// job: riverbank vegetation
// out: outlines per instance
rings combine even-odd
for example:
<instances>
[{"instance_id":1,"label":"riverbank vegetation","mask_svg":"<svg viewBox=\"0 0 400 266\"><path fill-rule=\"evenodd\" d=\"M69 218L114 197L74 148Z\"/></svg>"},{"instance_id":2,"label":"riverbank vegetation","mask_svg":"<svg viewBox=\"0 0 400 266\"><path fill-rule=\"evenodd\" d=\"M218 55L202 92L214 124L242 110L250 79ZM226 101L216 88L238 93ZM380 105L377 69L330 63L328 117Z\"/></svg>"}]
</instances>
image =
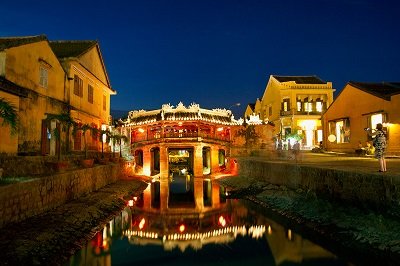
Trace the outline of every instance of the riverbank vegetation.
<instances>
[{"instance_id":1,"label":"riverbank vegetation","mask_svg":"<svg viewBox=\"0 0 400 266\"><path fill-rule=\"evenodd\" d=\"M232 190L228 197L237 198L246 198L261 203L268 208L288 218L294 222L306 226L313 227L312 229L341 243L346 247L362 250L367 254L374 256L378 259L385 257L389 263L400 264L400 216L399 205L386 210L374 210L363 207L356 206L343 202L333 202L326 199L318 198L313 192L305 191L301 189L291 190L283 186L278 186L255 181L241 177L230 177L220 180L220 183L225 186L231 187Z\"/></svg>"}]
</instances>

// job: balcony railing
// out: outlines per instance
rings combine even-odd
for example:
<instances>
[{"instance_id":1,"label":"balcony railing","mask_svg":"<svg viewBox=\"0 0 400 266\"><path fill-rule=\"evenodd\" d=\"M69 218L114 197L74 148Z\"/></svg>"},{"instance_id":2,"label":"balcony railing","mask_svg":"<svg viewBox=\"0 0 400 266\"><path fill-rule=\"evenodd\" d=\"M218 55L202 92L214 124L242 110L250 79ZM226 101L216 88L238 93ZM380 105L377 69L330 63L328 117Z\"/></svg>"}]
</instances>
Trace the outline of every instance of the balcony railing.
<instances>
[{"instance_id":1,"label":"balcony railing","mask_svg":"<svg viewBox=\"0 0 400 266\"><path fill-rule=\"evenodd\" d=\"M322 112L314 111L309 112L305 111L296 111L292 110L286 111L281 110L280 112L280 116L284 116L299 115L322 115L322 114L324 110Z\"/></svg>"},{"instance_id":2,"label":"balcony railing","mask_svg":"<svg viewBox=\"0 0 400 266\"><path fill-rule=\"evenodd\" d=\"M197 142L199 137L203 139L213 140L217 140L221 141L230 142L230 136L228 135L220 135L218 134L214 135L205 133L181 132L168 132L170 133L158 134L159 133L154 134L150 134L147 136L144 134L136 136L131 140L134 142L139 142L166 139L196 139Z\"/></svg>"}]
</instances>

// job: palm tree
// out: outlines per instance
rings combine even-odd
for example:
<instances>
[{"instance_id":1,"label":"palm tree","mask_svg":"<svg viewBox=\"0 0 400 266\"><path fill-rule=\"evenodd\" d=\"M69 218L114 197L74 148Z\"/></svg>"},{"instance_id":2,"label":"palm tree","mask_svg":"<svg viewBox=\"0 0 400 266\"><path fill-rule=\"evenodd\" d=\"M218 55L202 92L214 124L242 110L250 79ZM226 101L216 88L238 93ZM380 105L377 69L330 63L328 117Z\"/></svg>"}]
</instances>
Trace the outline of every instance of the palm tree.
<instances>
[{"instance_id":1,"label":"palm tree","mask_svg":"<svg viewBox=\"0 0 400 266\"><path fill-rule=\"evenodd\" d=\"M69 133L71 126L73 129L77 125L76 123L71 116L69 112L63 112L59 114L47 114L47 116L46 120L49 121L55 120L59 122L61 124L62 128L61 130L57 127L54 130L54 136L61 141L62 139L62 135L61 131L63 131L62 129L64 129L66 133L65 138L67 149L68 151L69 141ZM61 158L61 145L60 145L57 156L59 161Z\"/></svg>"},{"instance_id":2,"label":"palm tree","mask_svg":"<svg viewBox=\"0 0 400 266\"><path fill-rule=\"evenodd\" d=\"M106 142L108 142L110 137L110 131L106 130L100 130L99 133L99 139L101 143L102 147L102 153L101 158L104 159L104 148L103 135L107 136L106 137Z\"/></svg>"},{"instance_id":3,"label":"palm tree","mask_svg":"<svg viewBox=\"0 0 400 266\"><path fill-rule=\"evenodd\" d=\"M18 113L17 109L14 105L3 98L0 98L0 118L2 118L3 119L2 126L7 126L8 124L11 128L11 132L12 134L16 134L18 126Z\"/></svg>"}]
</instances>

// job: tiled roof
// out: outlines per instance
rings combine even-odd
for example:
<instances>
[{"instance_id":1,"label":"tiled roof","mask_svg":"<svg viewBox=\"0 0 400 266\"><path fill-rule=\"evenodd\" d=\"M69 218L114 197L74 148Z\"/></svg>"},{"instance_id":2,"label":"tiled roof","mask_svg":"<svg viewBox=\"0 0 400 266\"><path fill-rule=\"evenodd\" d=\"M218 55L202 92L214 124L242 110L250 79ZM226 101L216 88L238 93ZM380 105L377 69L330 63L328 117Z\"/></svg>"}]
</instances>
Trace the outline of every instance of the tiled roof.
<instances>
[{"instance_id":1,"label":"tiled roof","mask_svg":"<svg viewBox=\"0 0 400 266\"><path fill-rule=\"evenodd\" d=\"M8 93L22 97L28 97L28 91L27 89L16 84L8 80L1 76L0 77L0 91L4 91Z\"/></svg>"},{"instance_id":2,"label":"tiled roof","mask_svg":"<svg viewBox=\"0 0 400 266\"><path fill-rule=\"evenodd\" d=\"M400 82L390 82L372 83L358 82L350 81L349 84L363 91L378 97L386 100L390 100L390 97L394 95L400 94Z\"/></svg>"},{"instance_id":3,"label":"tiled roof","mask_svg":"<svg viewBox=\"0 0 400 266\"><path fill-rule=\"evenodd\" d=\"M98 41L89 40L87 41L52 41L51 40L50 45L52 49L58 58L78 57L79 56L84 53L98 43L96 42Z\"/></svg>"},{"instance_id":4,"label":"tiled roof","mask_svg":"<svg viewBox=\"0 0 400 266\"><path fill-rule=\"evenodd\" d=\"M0 51L10 48L19 46L23 45L37 42L47 40L47 37L44 35L36 35L38 36L34 36L14 37L0 37Z\"/></svg>"},{"instance_id":5,"label":"tiled roof","mask_svg":"<svg viewBox=\"0 0 400 266\"><path fill-rule=\"evenodd\" d=\"M274 75L272 76L280 82L286 82L293 81L297 84L325 84L327 83L316 76L278 76Z\"/></svg>"},{"instance_id":6,"label":"tiled roof","mask_svg":"<svg viewBox=\"0 0 400 266\"><path fill-rule=\"evenodd\" d=\"M229 124L232 123L231 117L215 115L204 113L201 114L201 116L196 112L176 112L172 113L164 113L164 121L194 121L199 120L217 123ZM145 124L157 122L162 121L161 110L159 113L139 116L134 117L130 118L130 124Z\"/></svg>"}]
</instances>

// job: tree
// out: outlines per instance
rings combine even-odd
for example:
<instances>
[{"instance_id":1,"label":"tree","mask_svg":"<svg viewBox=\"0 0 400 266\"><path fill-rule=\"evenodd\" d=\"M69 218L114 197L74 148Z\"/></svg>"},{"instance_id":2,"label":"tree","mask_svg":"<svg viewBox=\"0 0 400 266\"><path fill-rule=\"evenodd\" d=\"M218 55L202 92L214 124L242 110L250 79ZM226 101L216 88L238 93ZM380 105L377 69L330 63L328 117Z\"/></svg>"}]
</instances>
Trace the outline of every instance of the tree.
<instances>
[{"instance_id":1,"label":"tree","mask_svg":"<svg viewBox=\"0 0 400 266\"><path fill-rule=\"evenodd\" d=\"M3 98L0 98L0 118L2 118L3 119L2 126L7 126L8 124L11 128L11 132L12 134L16 134L18 127L18 113L17 109L14 105Z\"/></svg>"},{"instance_id":2,"label":"tree","mask_svg":"<svg viewBox=\"0 0 400 266\"><path fill-rule=\"evenodd\" d=\"M97 131L99 132L99 139L101 143L102 149L102 153L101 157L103 160L104 156L104 146L103 137L105 134L106 138L106 142L108 142L110 138L110 131L106 130L101 130Z\"/></svg>"},{"instance_id":3,"label":"tree","mask_svg":"<svg viewBox=\"0 0 400 266\"><path fill-rule=\"evenodd\" d=\"M82 124L84 125L79 125L75 127L73 133L74 133L79 130L81 130L83 135L84 140L84 144L85 158L86 159L88 158L87 153L88 155L87 141L86 136L86 132L89 131L93 133L91 134L95 134L95 128L94 128L88 124Z\"/></svg>"},{"instance_id":4,"label":"tree","mask_svg":"<svg viewBox=\"0 0 400 266\"><path fill-rule=\"evenodd\" d=\"M257 143L259 136L256 132L255 130L255 126L253 125L248 125L241 129L237 132L236 136L241 136L245 138L245 144L248 148L252 147Z\"/></svg>"},{"instance_id":5,"label":"tree","mask_svg":"<svg viewBox=\"0 0 400 266\"><path fill-rule=\"evenodd\" d=\"M69 136L70 128L72 127L76 127L76 123L71 116L69 112L63 112L59 114L47 114L47 116L46 120L49 121L55 120L59 122L62 128L56 127L53 131L54 135L58 140L62 141L62 131L66 131L65 136L66 147L68 147L69 140ZM58 160L61 160L61 144L58 149L57 156Z\"/></svg>"}]
</instances>

